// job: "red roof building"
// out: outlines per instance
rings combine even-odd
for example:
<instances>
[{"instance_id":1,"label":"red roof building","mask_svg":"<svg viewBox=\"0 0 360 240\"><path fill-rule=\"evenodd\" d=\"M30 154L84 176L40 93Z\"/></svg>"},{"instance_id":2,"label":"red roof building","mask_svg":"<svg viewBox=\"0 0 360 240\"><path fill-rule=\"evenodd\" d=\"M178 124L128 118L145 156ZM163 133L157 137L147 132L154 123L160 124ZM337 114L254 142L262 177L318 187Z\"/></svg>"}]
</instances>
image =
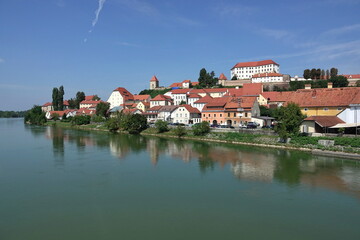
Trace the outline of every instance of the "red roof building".
<instances>
[{"instance_id":1,"label":"red roof building","mask_svg":"<svg viewBox=\"0 0 360 240\"><path fill-rule=\"evenodd\" d=\"M262 60L264 61L248 62L242 62L238 63L232 68L231 69L231 79L233 79L234 75L238 80L245 79L251 79L253 75L257 74L266 73L278 73L280 72L280 68L279 64L278 64L272 60Z\"/></svg>"}]
</instances>

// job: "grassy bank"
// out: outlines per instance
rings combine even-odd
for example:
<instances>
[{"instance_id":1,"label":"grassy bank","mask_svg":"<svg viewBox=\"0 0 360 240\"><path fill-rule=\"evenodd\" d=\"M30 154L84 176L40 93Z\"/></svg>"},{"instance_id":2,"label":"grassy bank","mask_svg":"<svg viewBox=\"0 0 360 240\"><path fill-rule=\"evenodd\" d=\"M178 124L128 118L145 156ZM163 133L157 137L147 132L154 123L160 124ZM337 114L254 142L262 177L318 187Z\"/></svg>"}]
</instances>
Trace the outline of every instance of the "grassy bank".
<instances>
[{"instance_id":1,"label":"grassy bank","mask_svg":"<svg viewBox=\"0 0 360 240\"><path fill-rule=\"evenodd\" d=\"M319 150L337 152L351 153L360 155L360 138L336 137L310 137L302 136L292 137L290 143L280 143L277 136L262 135L258 134L234 132L211 132L203 136L195 136L191 130L186 130L186 134L180 138L193 140L221 142L236 144L255 145L255 146L292 149L296 149L306 151ZM53 126L76 129L104 131L108 131L103 124L92 124L76 126L66 122L61 122L47 122L46 126ZM159 134L156 128L148 128L140 134L145 135L152 135L173 138L178 138L173 128L172 130ZM335 140L335 145L327 147L323 146L318 143L318 140Z\"/></svg>"}]
</instances>

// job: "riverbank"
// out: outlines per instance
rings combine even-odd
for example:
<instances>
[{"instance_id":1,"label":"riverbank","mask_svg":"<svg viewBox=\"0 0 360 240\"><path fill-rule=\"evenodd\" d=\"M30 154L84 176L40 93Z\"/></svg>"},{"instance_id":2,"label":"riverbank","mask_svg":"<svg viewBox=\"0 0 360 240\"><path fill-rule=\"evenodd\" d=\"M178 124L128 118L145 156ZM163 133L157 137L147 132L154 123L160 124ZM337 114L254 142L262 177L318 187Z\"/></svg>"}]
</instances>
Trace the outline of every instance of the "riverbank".
<instances>
[{"instance_id":1,"label":"riverbank","mask_svg":"<svg viewBox=\"0 0 360 240\"><path fill-rule=\"evenodd\" d=\"M356 139L337 138L337 139L326 137L296 137L291 140L290 143L280 143L277 136L253 134L251 133L229 132L211 132L203 136L197 136L193 135L191 130L186 130L186 134L180 138L185 139L199 141L214 142L253 146L291 150L297 150L309 152L313 154L319 155L332 156L360 160L360 147L356 147L360 145L360 140ZM75 126L65 122L47 122L46 126L54 126L74 129L98 131L103 131L107 132L109 130L102 124L94 124ZM179 138L171 128L170 131L162 133L158 133L156 128L148 128L140 134L144 135L170 138ZM319 139L334 140L335 142L335 146L326 147L317 143Z\"/></svg>"}]
</instances>

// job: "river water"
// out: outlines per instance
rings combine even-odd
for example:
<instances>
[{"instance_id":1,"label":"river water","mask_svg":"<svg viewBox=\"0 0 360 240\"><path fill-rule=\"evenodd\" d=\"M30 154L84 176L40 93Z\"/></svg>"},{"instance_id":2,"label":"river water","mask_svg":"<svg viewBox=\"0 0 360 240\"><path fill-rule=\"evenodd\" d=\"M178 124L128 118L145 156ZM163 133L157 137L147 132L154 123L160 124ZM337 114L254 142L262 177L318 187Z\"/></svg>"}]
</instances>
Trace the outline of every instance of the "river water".
<instances>
[{"instance_id":1,"label":"river water","mask_svg":"<svg viewBox=\"0 0 360 240\"><path fill-rule=\"evenodd\" d=\"M338 158L316 156L303 152L203 142L189 141L83 131L47 127L25 126L22 119L0 119L0 240L14 239L19 240L98 239L278 239L360 239L360 162Z\"/></svg>"}]
</instances>

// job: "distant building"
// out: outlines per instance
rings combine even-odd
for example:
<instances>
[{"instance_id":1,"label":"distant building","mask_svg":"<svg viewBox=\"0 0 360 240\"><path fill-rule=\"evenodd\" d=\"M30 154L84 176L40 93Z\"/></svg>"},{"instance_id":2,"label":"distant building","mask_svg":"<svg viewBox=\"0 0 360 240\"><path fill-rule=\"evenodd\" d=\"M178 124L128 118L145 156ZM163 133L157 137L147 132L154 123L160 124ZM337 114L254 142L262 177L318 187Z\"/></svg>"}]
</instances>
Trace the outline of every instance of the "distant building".
<instances>
[{"instance_id":1,"label":"distant building","mask_svg":"<svg viewBox=\"0 0 360 240\"><path fill-rule=\"evenodd\" d=\"M232 80L234 76L238 79L251 79L254 74L265 73L279 73L280 71L280 65L275 62L272 60L262 60L264 61L248 62L241 62L236 64L231 70L231 78Z\"/></svg>"},{"instance_id":2,"label":"distant building","mask_svg":"<svg viewBox=\"0 0 360 240\"><path fill-rule=\"evenodd\" d=\"M111 109L118 106L124 106L125 103L130 101L134 101L134 98L132 94L127 90L125 88L119 87L112 92L107 102L110 103L110 109Z\"/></svg>"},{"instance_id":3,"label":"distant building","mask_svg":"<svg viewBox=\"0 0 360 240\"><path fill-rule=\"evenodd\" d=\"M159 88L159 82L156 76L154 75L150 80L150 90L153 90Z\"/></svg>"}]
</instances>

